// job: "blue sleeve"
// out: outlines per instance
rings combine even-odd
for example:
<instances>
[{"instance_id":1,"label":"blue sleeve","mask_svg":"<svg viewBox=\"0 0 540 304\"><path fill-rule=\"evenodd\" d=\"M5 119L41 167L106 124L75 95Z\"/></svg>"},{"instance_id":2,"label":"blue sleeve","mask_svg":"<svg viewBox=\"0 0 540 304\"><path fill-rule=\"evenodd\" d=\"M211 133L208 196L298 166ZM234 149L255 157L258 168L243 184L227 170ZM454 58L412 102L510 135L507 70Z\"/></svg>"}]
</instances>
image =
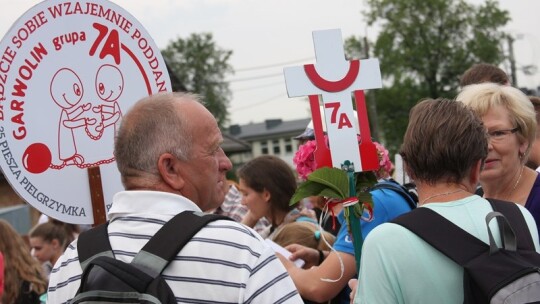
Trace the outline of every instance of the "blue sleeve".
<instances>
[{"instance_id":1,"label":"blue sleeve","mask_svg":"<svg viewBox=\"0 0 540 304\"><path fill-rule=\"evenodd\" d=\"M362 232L364 239L372 229L383 223L390 221L396 217L411 210L408 204L402 196L396 192L388 189L379 189L371 192L374 204L373 211L374 212L372 221L368 222L363 220L360 221ZM341 211L338 216L341 227L338 233L333 247L338 251L354 255L354 249L352 239L348 233L343 211Z\"/></svg>"}]
</instances>

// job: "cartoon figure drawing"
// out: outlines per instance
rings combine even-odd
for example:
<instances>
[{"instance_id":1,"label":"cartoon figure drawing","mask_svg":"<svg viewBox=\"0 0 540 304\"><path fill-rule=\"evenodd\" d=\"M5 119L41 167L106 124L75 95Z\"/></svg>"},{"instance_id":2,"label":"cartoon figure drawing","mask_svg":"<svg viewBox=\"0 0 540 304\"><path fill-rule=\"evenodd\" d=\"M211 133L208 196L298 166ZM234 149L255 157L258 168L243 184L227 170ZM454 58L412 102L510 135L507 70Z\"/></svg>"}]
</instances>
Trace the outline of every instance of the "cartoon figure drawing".
<instances>
[{"instance_id":1,"label":"cartoon figure drawing","mask_svg":"<svg viewBox=\"0 0 540 304\"><path fill-rule=\"evenodd\" d=\"M120 107L117 101L124 89L124 80L121 71L115 66L108 64L103 64L98 70L96 74L95 84L95 88L99 98L107 103L96 106L92 108L93 112L101 114L102 122L95 127L96 132L102 132L104 128L114 124L114 134L116 134L116 126L122 115Z\"/></svg>"},{"instance_id":2,"label":"cartoon figure drawing","mask_svg":"<svg viewBox=\"0 0 540 304\"><path fill-rule=\"evenodd\" d=\"M86 103L82 105L78 105L82 99L84 91L81 80L77 74L72 70L68 68L62 68L56 72L51 81L50 88L50 93L55 103L62 109L59 122L58 137L58 153L59 159L63 162L62 166L69 165L81 165L85 162L82 155L78 154L76 144L74 133L74 129L94 125L97 119L80 117L85 112L91 109L91 103Z\"/></svg>"}]
</instances>

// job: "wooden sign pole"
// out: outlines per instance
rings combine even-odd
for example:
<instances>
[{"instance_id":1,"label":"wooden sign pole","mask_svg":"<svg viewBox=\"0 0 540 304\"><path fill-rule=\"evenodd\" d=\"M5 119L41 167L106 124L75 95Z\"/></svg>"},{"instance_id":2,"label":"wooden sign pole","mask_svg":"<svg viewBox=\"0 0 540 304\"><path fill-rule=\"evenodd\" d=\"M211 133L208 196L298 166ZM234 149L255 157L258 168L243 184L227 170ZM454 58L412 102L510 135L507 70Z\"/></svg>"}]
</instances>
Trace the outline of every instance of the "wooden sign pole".
<instances>
[{"instance_id":1,"label":"wooden sign pole","mask_svg":"<svg viewBox=\"0 0 540 304\"><path fill-rule=\"evenodd\" d=\"M88 174L92 206L94 223L93 225L94 227L100 224L105 223L106 219L106 213L104 199L100 170L100 166L93 166L88 168Z\"/></svg>"}]
</instances>

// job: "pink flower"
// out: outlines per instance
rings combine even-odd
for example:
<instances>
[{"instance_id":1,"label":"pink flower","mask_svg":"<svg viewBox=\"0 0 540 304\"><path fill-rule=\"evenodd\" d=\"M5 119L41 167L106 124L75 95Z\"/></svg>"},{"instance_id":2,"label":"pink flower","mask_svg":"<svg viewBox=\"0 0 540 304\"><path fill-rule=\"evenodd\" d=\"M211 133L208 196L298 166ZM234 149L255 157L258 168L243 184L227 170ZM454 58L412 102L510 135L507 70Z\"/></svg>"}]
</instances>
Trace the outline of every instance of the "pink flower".
<instances>
[{"instance_id":1,"label":"pink flower","mask_svg":"<svg viewBox=\"0 0 540 304\"><path fill-rule=\"evenodd\" d=\"M382 145L377 142L374 142L378 152L378 154L380 169L376 172L377 178L386 178L390 177L394 167L389 157L389 153L387 149Z\"/></svg>"},{"instance_id":2,"label":"pink flower","mask_svg":"<svg viewBox=\"0 0 540 304\"><path fill-rule=\"evenodd\" d=\"M315 140L311 140L299 146L298 150L293 158L293 162L299 175L302 180L306 180L308 175L318 168L314 156L314 152L316 148L316 144ZM386 178L390 177L394 166L393 165L390 159L388 150L382 145L375 141L374 143L377 149L379 161L380 169L375 172L378 178ZM325 142L329 142L327 137L325 134ZM360 141L360 136L358 136L358 140Z\"/></svg>"},{"instance_id":3,"label":"pink flower","mask_svg":"<svg viewBox=\"0 0 540 304\"><path fill-rule=\"evenodd\" d=\"M293 159L293 162L296 166L296 170L302 180L306 180L308 175L316 169L316 163L314 157L314 153L316 146L315 140L311 140L300 146Z\"/></svg>"}]
</instances>

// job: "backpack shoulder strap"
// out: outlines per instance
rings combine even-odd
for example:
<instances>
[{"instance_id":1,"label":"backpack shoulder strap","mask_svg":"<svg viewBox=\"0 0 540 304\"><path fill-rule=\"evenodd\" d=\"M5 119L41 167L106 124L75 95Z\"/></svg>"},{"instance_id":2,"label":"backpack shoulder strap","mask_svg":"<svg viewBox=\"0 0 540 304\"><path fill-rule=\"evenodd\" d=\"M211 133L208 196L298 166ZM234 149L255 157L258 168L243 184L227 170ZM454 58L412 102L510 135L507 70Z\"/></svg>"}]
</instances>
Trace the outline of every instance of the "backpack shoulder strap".
<instances>
[{"instance_id":1,"label":"backpack shoulder strap","mask_svg":"<svg viewBox=\"0 0 540 304\"><path fill-rule=\"evenodd\" d=\"M401 195L406 201L410 207L411 209L415 209L417 207L417 203L413 200L412 196L409 194L408 190L394 180L384 180L375 184L371 189L372 190L385 189L389 189L394 191Z\"/></svg>"},{"instance_id":2,"label":"backpack shoulder strap","mask_svg":"<svg viewBox=\"0 0 540 304\"><path fill-rule=\"evenodd\" d=\"M136 266L143 271L154 278L161 274L171 260L175 258L178 253L191 238L202 228L209 222L222 219L225 220L233 220L228 217L222 215L210 214L206 214L199 212L185 211L176 215L170 220L152 237L135 257L132 262Z\"/></svg>"},{"instance_id":3,"label":"backpack shoulder strap","mask_svg":"<svg viewBox=\"0 0 540 304\"><path fill-rule=\"evenodd\" d=\"M408 229L436 249L458 264L463 266L470 260L489 250L489 246L429 208L423 207L411 211L396 218L392 221ZM432 228L437 226L437 230Z\"/></svg>"},{"instance_id":4,"label":"backpack shoulder strap","mask_svg":"<svg viewBox=\"0 0 540 304\"><path fill-rule=\"evenodd\" d=\"M108 221L80 234L77 241L77 248L79 259L80 264L82 269L84 270L90 261L97 257L102 256L114 257L107 233Z\"/></svg>"},{"instance_id":5,"label":"backpack shoulder strap","mask_svg":"<svg viewBox=\"0 0 540 304\"><path fill-rule=\"evenodd\" d=\"M535 251L535 248L531 233L524 217L520 209L515 203L488 198L487 200L489 201L494 211L497 211L501 213L506 217L515 233L517 239L517 243L518 249L523 250L531 250Z\"/></svg>"}]
</instances>

